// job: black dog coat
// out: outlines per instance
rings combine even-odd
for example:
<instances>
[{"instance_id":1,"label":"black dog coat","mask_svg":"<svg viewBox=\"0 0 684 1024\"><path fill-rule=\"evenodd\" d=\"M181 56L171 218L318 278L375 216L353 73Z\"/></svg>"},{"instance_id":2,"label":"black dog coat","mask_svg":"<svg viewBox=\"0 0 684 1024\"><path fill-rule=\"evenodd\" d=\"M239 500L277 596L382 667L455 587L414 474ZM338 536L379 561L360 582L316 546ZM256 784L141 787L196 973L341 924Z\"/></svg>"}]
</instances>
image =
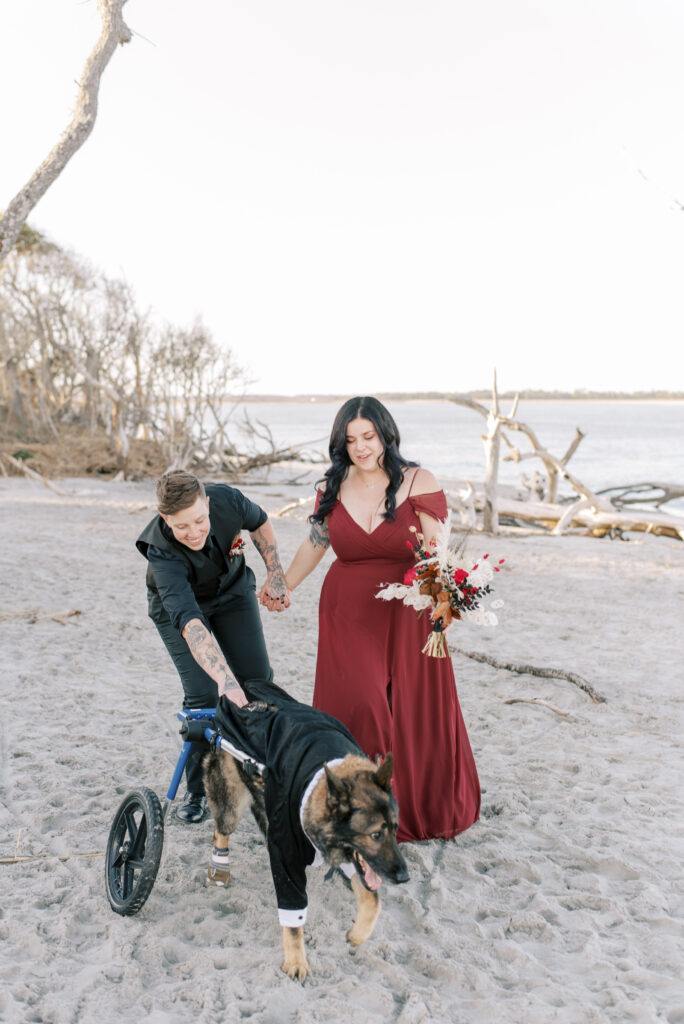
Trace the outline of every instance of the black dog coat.
<instances>
[{"instance_id":1,"label":"black dog coat","mask_svg":"<svg viewBox=\"0 0 684 1024\"><path fill-rule=\"evenodd\" d=\"M301 820L302 806L311 783L325 764L338 763L348 754L364 755L346 728L332 716L296 701L273 683L250 681L244 684L246 695L258 705L240 708L223 696L219 700L216 712L216 726L220 733L238 752L239 759L248 765L250 760L263 768L265 809L268 821L268 849L281 927L299 927L306 921L306 867L313 863L317 851L305 833Z\"/></svg>"}]
</instances>

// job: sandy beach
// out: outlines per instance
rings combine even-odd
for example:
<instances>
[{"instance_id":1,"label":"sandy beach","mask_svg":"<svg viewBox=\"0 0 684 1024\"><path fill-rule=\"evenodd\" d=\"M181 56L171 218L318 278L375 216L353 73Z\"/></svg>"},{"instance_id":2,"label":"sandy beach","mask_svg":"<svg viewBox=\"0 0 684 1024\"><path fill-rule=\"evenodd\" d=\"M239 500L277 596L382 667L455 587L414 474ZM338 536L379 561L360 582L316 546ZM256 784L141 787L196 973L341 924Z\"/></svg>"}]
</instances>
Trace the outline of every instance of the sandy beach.
<instances>
[{"instance_id":1,"label":"sandy beach","mask_svg":"<svg viewBox=\"0 0 684 1024\"><path fill-rule=\"evenodd\" d=\"M349 892L310 869L307 951L313 975L303 987L280 973L281 942L266 850L250 816L233 839L231 887L209 891L203 884L212 826L187 827L168 817L162 861L152 895L136 917L113 914L105 896L102 859L113 814L126 791L145 784L164 797L177 756L181 686L146 611L143 561L133 542L152 512L153 482L59 481L64 497L25 479L0 478L0 619L3 677L0 729L0 858L37 858L0 864L0 1020L17 1023L90 1024L94 1022L316 1024L420 1024L601 1024L605 1022L684 1022L684 800L682 696L684 692L684 545L668 538L631 534L629 542L575 536L472 538L469 550L507 559L495 594L506 602L496 629L456 623L449 637L461 647L503 660L565 669L585 677L607 700L596 705L571 682L518 675L453 655L458 692L484 790L481 821L456 839L404 846L412 878L404 887L383 886L383 911L371 940L354 952L344 942L354 909ZM276 681L301 700L310 701L315 667L318 593L325 565L298 589L289 612L263 616ZM310 491L312 480L288 484L286 470L267 481L239 485L271 514ZM285 564L304 535L306 511L273 520ZM506 699L542 697L568 717L543 707ZM248 540L248 558L261 583L264 569ZM49 617L79 610L61 622Z\"/></svg>"}]
</instances>

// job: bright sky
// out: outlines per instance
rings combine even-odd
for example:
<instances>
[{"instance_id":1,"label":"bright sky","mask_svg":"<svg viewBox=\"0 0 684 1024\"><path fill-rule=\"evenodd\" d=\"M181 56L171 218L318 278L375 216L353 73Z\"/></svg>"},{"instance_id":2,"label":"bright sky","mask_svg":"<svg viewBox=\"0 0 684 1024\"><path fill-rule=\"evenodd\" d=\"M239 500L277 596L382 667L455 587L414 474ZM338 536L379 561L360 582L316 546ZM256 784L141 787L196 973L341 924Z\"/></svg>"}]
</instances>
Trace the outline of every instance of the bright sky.
<instances>
[{"instance_id":1,"label":"bright sky","mask_svg":"<svg viewBox=\"0 0 684 1024\"><path fill-rule=\"evenodd\" d=\"M129 0L124 10L134 41L116 52L103 78L96 130L34 211L30 223L134 285L140 304L179 324L199 316L250 371L258 393L466 390L490 385L494 365L502 388L684 389L684 209L684 31L682 0L193 0ZM66 127L83 63L100 29L95 0L4 0L1 16L0 94L3 98L0 209L17 192Z\"/></svg>"}]
</instances>

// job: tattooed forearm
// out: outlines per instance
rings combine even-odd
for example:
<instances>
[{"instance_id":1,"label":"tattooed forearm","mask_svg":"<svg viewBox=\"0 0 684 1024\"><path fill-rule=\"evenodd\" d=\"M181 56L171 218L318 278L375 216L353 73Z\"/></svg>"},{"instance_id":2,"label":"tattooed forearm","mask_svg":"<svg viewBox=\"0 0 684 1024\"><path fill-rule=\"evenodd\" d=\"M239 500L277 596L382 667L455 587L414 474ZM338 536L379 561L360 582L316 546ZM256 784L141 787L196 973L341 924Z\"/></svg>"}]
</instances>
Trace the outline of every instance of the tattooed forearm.
<instances>
[{"instance_id":1,"label":"tattooed forearm","mask_svg":"<svg viewBox=\"0 0 684 1024\"><path fill-rule=\"evenodd\" d=\"M237 693L242 694L242 689L236 679L232 676L225 659L215 639L199 619L191 619L181 632L195 660L218 685L219 696L225 693L232 699Z\"/></svg>"},{"instance_id":2,"label":"tattooed forearm","mask_svg":"<svg viewBox=\"0 0 684 1024\"><path fill-rule=\"evenodd\" d=\"M309 539L314 549L327 549L330 545L327 520L323 524L312 523Z\"/></svg>"},{"instance_id":3,"label":"tattooed forearm","mask_svg":"<svg viewBox=\"0 0 684 1024\"><path fill-rule=\"evenodd\" d=\"M280 560L274 532L270 522L267 521L255 531L251 533L252 540L264 561L268 574L283 572Z\"/></svg>"},{"instance_id":4,"label":"tattooed forearm","mask_svg":"<svg viewBox=\"0 0 684 1024\"><path fill-rule=\"evenodd\" d=\"M268 519L264 524L251 534L252 539L264 562L267 572L267 577L264 592L266 600L262 602L273 611L272 605L267 602L278 602L278 610L289 606L289 599L287 595L287 585L283 569L280 560L274 530Z\"/></svg>"}]
</instances>

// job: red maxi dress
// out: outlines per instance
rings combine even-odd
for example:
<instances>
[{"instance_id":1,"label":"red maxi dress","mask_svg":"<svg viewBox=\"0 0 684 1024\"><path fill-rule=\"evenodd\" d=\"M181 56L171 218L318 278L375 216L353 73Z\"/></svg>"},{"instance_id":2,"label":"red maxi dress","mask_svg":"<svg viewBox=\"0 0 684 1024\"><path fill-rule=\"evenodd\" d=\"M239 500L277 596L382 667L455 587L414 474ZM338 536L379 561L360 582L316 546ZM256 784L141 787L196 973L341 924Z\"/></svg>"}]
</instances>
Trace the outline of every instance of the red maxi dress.
<instances>
[{"instance_id":1,"label":"red maxi dress","mask_svg":"<svg viewBox=\"0 0 684 1024\"><path fill-rule=\"evenodd\" d=\"M405 573L416 562L406 542L413 539L409 526L419 527L419 511L443 522L448 511L443 491L409 497L397 507L395 521L384 520L369 534L352 518L339 499L328 515L329 538L336 557L325 578L320 597L318 653L313 705L343 721L369 758L392 751L395 759L393 785L399 808L399 841L450 838L472 825L479 817L480 793L478 775L458 701L451 658L432 658L421 653L431 627L429 612L419 614L396 599L387 601L374 597L383 584L402 581Z\"/></svg>"}]
</instances>

